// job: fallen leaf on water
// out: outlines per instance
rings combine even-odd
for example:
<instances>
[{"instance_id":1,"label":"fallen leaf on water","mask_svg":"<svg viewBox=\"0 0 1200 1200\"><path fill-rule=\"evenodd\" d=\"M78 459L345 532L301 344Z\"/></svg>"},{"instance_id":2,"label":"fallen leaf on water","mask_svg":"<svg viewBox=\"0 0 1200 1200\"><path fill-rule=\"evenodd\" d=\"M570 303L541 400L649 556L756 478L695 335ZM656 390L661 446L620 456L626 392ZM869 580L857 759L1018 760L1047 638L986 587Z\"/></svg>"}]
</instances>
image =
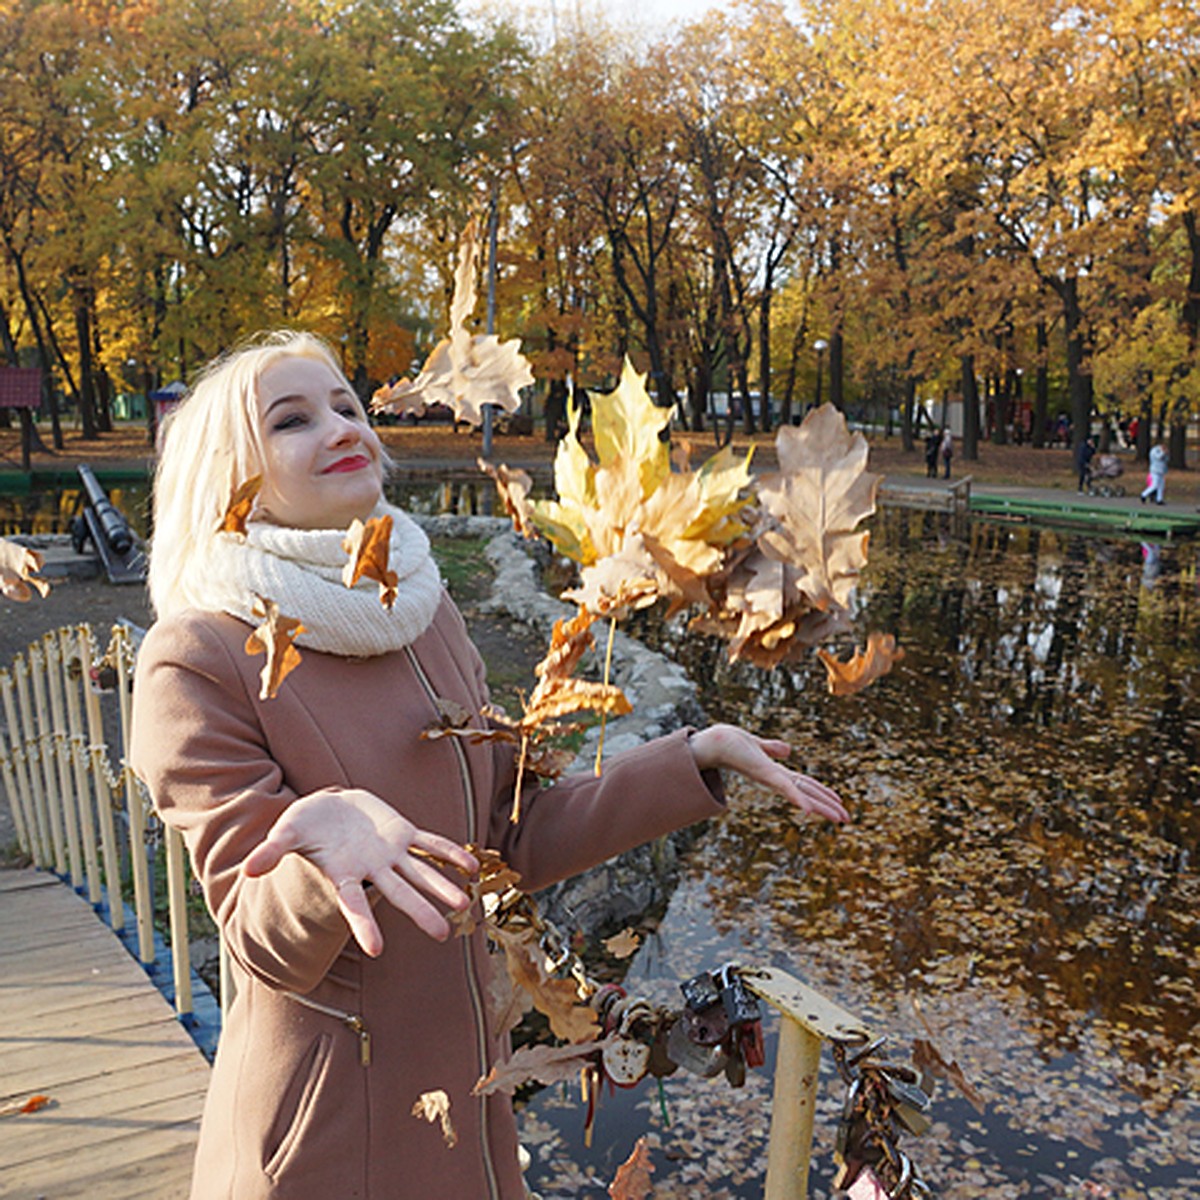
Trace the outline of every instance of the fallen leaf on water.
<instances>
[{"instance_id":1,"label":"fallen leaf on water","mask_svg":"<svg viewBox=\"0 0 1200 1200\"><path fill-rule=\"evenodd\" d=\"M432 1123L436 1121L440 1122L444 1140L447 1147L452 1148L457 1144L457 1136L450 1119L450 1099L445 1091L439 1089L420 1094L412 1109L412 1115Z\"/></svg>"},{"instance_id":2,"label":"fallen leaf on water","mask_svg":"<svg viewBox=\"0 0 1200 1200\"><path fill-rule=\"evenodd\" d=\"M380 588L380 601L386 609L391 609L397 596L398 575L388 567L393 520L388 514L377 518L370 518L365 524L356 518L349 528L341 546L350 557L343 570L342 582L347 588L354 587L362 577L376 581Z\"/></svg>"},{"instance_id":3,"label":"fallen leaf on water","mask_svg":"<svg viewBox=\"0 0 1200 1200\"><path fill-rule=\"evenodd\" d=\"M262 474L251 477L236 488L217 531L231 533L237 536L244 536L246 531L246 523L253 508L257 495L261 488Z\"/></svg>"},{"instance_id":4,"label":"fallen leaf on water","mask_svg":"<svg viewBox=\"0 0 1200 1200\"><path fill-rule=\"evenodd\" d=\"M613 1182L608 1189L608 1195L614 1200L643 1200L651 1194L652 1182L650 1177L654 1170L645 1136L638 1138L631 1156L619 1167Z\"/></svg>"},{"instance_id":5,"label":"fallen leaf on water","mask_svg":"<svg viewBox=\"0 0 1200 1200\"><path fill-rule=\"evenodd\" d=\"M873 632L868 635L868 644L865 652L856 649L851 659L847 661L840 660L833 654L820 648L817 653L826 669L830 694L841 696L856 694L876 679L888 673L893 665L904 658L904 649L897 646L894 635Z\"/></svg>"},{"instance_id":6,"label":"fallen leaf on water","mask_svg":"<svg viewBox=\"0 0 1200 1200\"><path fill-rule=\"evenodd\" d=\"M43 598L50 592L50 585L44 580L36 577L43 564L43 557L39 552L0 537L0 593L13 600L20 602L28 601L32 595L32 589L36 589Z\"/></svg>"},{"instance_id":7,"label":"fallen leaf on water","mask_svg":"<svg viewBox=\"0 0 1200 1200\"><path fill-rule=\"evenodd\" d=\"M281 615L278 606L274 601L256 595L252 612L264 622L248 636L244 650L249 656L265 652L266 660L260 675L261 683L259 700L274 699L282 681L301 661L301 654L293 644L293 639L306 630L301 621Z\"/></svg>"},{"instance_id":8,"label":"fallen leaf on water","mask_svg":"<svg viewBox=\"0 0 1200 1200\"><path fill-rule=\"evenodd\" d=\"M615 958L622 959L629 957L637 950L641 940L640 935L630 928L626 928L616 935L606 939L602 943L607 952Z\"/></svg>"}]
</instances>

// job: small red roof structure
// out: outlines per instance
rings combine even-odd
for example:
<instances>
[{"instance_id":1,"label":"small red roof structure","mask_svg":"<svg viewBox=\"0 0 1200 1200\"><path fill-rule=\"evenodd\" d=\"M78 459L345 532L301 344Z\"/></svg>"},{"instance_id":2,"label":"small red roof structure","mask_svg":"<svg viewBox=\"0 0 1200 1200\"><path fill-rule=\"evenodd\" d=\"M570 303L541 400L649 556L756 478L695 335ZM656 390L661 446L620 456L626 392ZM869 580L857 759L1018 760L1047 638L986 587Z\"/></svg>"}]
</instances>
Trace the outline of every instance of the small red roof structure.
<instances>
[{"instance_id":1,"label":"small red roof structure","mask_svg":"<svg viewBox=\"0 0 1200 1200\"><path fill-rule=\"evenodd\" d=\"M0 408L37 408L41 400L41 368L31 368L0 367Z\"/></svg>"}]
</instances>

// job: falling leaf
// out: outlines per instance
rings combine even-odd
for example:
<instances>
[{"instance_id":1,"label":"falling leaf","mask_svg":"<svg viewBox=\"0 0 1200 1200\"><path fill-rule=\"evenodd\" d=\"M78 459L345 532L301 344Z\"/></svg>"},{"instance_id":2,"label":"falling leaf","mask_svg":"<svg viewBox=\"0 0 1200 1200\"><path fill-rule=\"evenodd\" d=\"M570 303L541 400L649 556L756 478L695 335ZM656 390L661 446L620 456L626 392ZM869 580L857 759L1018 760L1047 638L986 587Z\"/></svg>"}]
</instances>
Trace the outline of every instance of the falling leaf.
<instances>
[{"instance_id":1,"label":"falling leaf","mask_svg":"<svg viewBox=\"0 0 1200 1200\"><path fill-rule=\"evenodd\" d=\"M266 652L266 661L261 672L260 700L274 699L282 681L301 661L301 654L293 644L294 638L306 630L300 621L280 614L278 606L274 601L256 595L252 613L264 621L247 639L244 651L250 655Z\"/></svg>"},{"instance_id":2,"label":"falling leaf","mask_svg":"<svg viewBox=\"0 0 1200 1200\"><path fill-rule=\"evenodd\" d=\"M613 1182L608 1189L608 1195L614 1200L644 1200L651 1195L652 1185L651 1176L654 1171L646 1138L643 1136L638 1139L630 1156L619 1168Z\"/></svg>"},{"instance_id":3,"label":"falling leaf","mask_svg":"<svg viewBox=\"0 0 1200 1200\"><path fill-rule=\"evenodd\" d=\"M235 489L217 532L225 532L244 537L246 530L246 524L262 484L262 474L251 477Z\"/></svg>"},{"instance_id":4,"label":"falling leaf","mask_svg":"<svg viewBox=\"0 0 1200 1200\"><path fill-rule=\"evenodd\" d=\"M377 518L370 518L365 524L357 518L351 524L341 545L350 558L343 569L342 583L347 587L354 587L363 576L378 582L380 589L380 600L384 607L391 610L397 596L398 575L388 567L393 522L391 516L386 514Z\"/></svg>"},{"instance_id":5,"label":"falling leaf","mask_svg":"<svg viewBox=\"0 0 1200 1200\"><path fill-rule=\"evenodd\" d=\"M894 635L871 632L865 653L856 648L851 660L842 661L828 651L817 650L818 656L826 667L828 678L828 689L831 695L845 696L856 694L876 679L888 673L893 665L904 658L904 649L897 646Z\"/></svg>"},{"instance_id":6,"label":"falling leaf","mask_svg":"<svg viewBox=\"0 0 1200 1200\"><path fill-rule=\"evenodd\" d=\"M50 592L50 585L44 580L36 577L43 565L44 559L39 552L0 537L0 593L13 600L20 602L28 601L32 595L32 589L36 589L43 598Z\"/></svg>"},{"instance_id":7,"label":"falling leaf","mask_svg":"<svg viewBox=\"0 0 1200 1200\"><path fill-rule=\"evenodd\" d=\"M518 338L502 343L494 334L472 335L465 326L476 304L476 279L479 250L478 223L472 218L462 235L450 313L449 334L436 345L415 380L402 379L398 383L378 389L372 397L371 410L422 413L428 405L441 403L451 408L457 418L477 426L482 423L482 405L492 403L511 413L521 405L520 390L535 381L528 361L521 353Z\"/></svg>"},{"instance_id":8,"label":"falling leaf","mask_svg":"<svg viewBox=\"0 0 1200 1200\"><path fill-rule=\"evenodd\" d=\"M495 466L480 457L477 462L480 469L492 479L517 532L526 539L535 539L539 533L532 523L533 506L529 499L529 494L532 488L532 479L525 470L513 469L503 464Z\"/></svg>"},{"instance_id":9,"label":"falling leaf","mask_svg":"<svg viewBox=\"0 0 1200 1200\"><path fill-rule=\"evenodd\" d=\"M450 1099L445 1091L439 1089L423 1093L413 1105L412 1112L413 1117L423 1118L429 1122L440 1122L444 1140L447 1148L453 1148L457 1142L457 1136L450 1119Z\"/></svg>"},{"instance_id":10,"label":"falling leaf","mask_svg":"<svg viewBox=\"0 0 1200 1200\"><path fill-rule=\"evenodd\" d=\"M23 1101L13 1101L0 1105L0 1117L28 1114L34 1113L50 1104L52 1099L47 1095L41 1094L35 1094Z\"/></svg>"},{"instance_id":11,"label":"falling leaf","mask_svg":"<svg viewBox=\"0 0 1200 1200\"><path fill-rule=\"evenodd\" d=\"M541 1044L523 1046L514 1052L507 1062L495 1064L486 1076L477 1081L472 1090L473 1095L485 1096L497 1092L512 1093L529 1082L548 1084L576 1079L583 1068L591 1065L612 1038L560 1046Z\"/></svg>"},{"instance_id":12,"label":"falling leaf","mask_svg":"<svg viewBox=\"0 0 1200 1200\"><path fill-rule=\"evenodd\" d=\"M637 950L641 940L640 935L630 928L626 928L616 935L604 940L602 944L607 952L615 958L622 959L630 957Z\"/></svg>"}]
</instances>

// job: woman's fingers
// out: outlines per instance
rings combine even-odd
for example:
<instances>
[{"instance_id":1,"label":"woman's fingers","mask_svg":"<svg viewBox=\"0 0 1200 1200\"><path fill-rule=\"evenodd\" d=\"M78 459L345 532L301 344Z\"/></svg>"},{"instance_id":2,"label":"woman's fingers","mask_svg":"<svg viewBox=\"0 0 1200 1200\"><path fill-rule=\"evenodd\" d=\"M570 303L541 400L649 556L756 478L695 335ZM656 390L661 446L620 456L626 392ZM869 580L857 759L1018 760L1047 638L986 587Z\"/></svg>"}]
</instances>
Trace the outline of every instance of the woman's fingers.
<instances>
[{"instance_id":1,"label":"woman's fingers","mask_svg":"<svg viewBox=\"0 0 1200 1200\"><path fill-rule=\"evenodd\" d=\"M350 878L335 884L338 905L355 940L369 957L378 957L383 948L383 937L360 879Z\"/></svg>"},{"instance_id":2,"label":"woman's fingers","mask_svg":"<svg viewBox=\"0 0 1200 1200\"><path fill-rule=\"evenodd\" d=\"M286 854L300 848L301 844L291 825L283 819L279 819L273 827L266 840L260 843L244 860L242 870L248 877L260 876L268 873L275 868Z\"/></svg>"},{"instance_id":3,"label":"woman's fingers","mask_svg":"<svg viewBox=\"0 0 1200 1200\"><path fill-rule=\"evenodd\" d=\"M837 822L846 822L850 820L849 814L836 792L808 776L795 772L789 772L789 777L781 790L785 797L805 810Z\"/></svg>"}]
</instances>

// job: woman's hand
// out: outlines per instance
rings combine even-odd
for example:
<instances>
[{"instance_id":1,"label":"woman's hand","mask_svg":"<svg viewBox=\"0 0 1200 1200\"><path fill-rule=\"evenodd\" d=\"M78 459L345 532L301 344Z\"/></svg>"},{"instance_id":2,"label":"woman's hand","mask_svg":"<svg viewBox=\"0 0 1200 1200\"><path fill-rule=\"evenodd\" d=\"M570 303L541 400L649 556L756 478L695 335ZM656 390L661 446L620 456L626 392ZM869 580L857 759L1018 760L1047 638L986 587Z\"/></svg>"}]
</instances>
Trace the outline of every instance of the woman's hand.
<instances>
[{"instance_id":1,"label":"woman's hand","mask_svg":"<svg viewBox=\"0 0 1200 1200\"><path fill-rule=\"evenodd\" d=\"M789 769L779 762L791 753L790 745L782 740L760 738L739 727L725 724L717 724L692 734L688 741L698 768L702 770L713 768L733 770L773 790L801 809L838 822L849 821L849 815L837 794L829 788L808 776Z\"/></svg>"},{"instance_id":2,"label":"woman's hand","mask_svg":"<svg viewBox=\"0 0 1200 1200\"><path fill-rule=\"evenodd\" d=\"M476 860L452 840L417 828L377 796L365 790L328 788L319 790L293 803L276 821L266 839L245 859L242 869L247 876L261 876L274 869L286 854L296 852L309 860L333 884L339 905L353 936L366 954L377 957L383 949L382 935L363 887L368 879L390 903L408 916L421 930L439 941L449 936L451 926L427 896L458 912L466 908L470 899L415 850L452 864L471 876L480 869Z\"/></svg>"}]
</instances>

